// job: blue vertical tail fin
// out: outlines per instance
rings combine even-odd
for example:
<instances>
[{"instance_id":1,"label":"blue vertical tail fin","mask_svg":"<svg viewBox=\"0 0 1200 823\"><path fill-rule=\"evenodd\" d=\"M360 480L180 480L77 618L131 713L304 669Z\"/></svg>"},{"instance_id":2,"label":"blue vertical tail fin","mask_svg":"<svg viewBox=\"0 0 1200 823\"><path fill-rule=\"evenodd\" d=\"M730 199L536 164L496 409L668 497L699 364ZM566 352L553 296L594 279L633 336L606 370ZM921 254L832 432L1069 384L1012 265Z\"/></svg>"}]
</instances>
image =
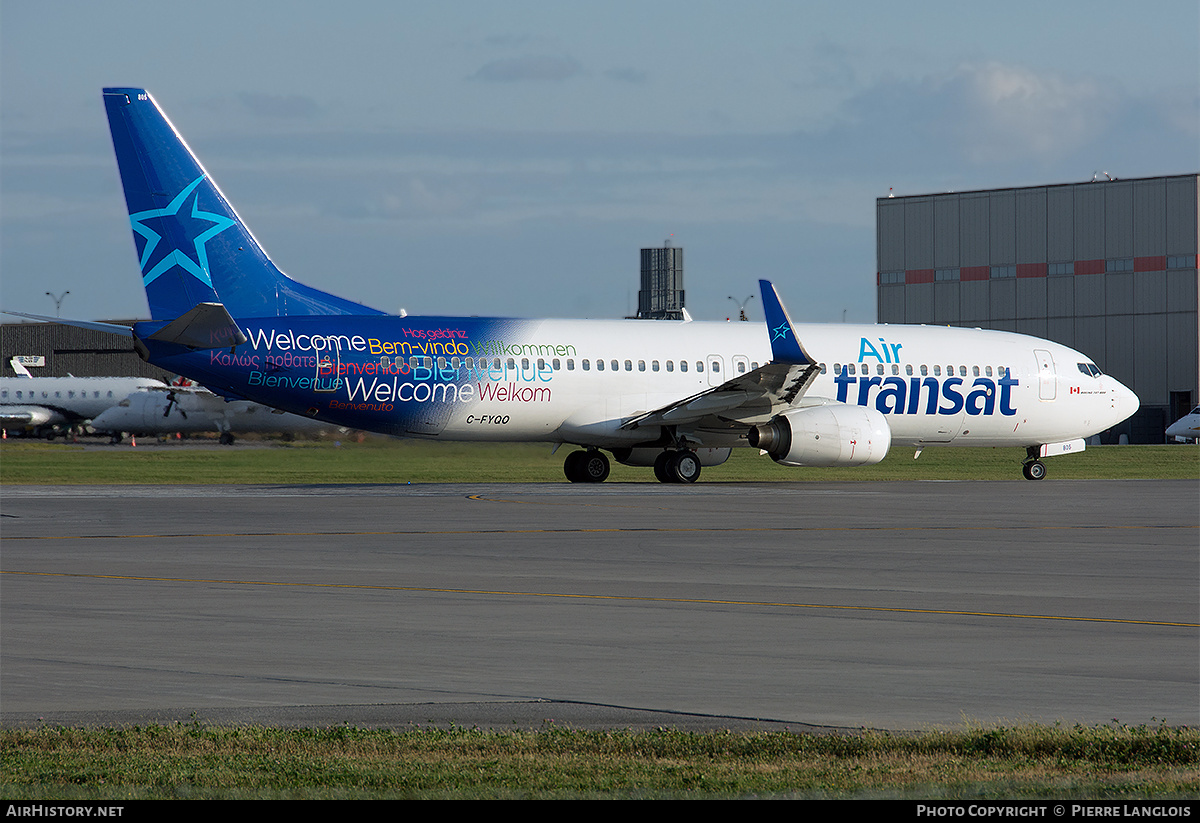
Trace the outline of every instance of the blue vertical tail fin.
<instances>
[{"instance_id":1,"label":"blue vertical tail fin","mask_svg":"<svg viewBox=\"0 0 1200 823\"><path fill-rule=\"evenodd\" d=\"M772 362L801 365L810 365L814 362L805 350L801 342L796 335L794 326L772 283L766 280L759 280L760 289L772 350Z\"/></svg>"},{"instance_id":2,"label":"blue vertical tail fin","mask_svg":"<svg viewBox=\"0 0 1200 823\"><path fill-rule=\"evenodd\" d=\"M103 95L151 315L156 320L174 320L201 303L222 303L233 317L256 317L316 315L376 315L382 312L306 286L287 277L273 264L150 95L141 88L105 88Z\"/></svg>"}]
</instances>

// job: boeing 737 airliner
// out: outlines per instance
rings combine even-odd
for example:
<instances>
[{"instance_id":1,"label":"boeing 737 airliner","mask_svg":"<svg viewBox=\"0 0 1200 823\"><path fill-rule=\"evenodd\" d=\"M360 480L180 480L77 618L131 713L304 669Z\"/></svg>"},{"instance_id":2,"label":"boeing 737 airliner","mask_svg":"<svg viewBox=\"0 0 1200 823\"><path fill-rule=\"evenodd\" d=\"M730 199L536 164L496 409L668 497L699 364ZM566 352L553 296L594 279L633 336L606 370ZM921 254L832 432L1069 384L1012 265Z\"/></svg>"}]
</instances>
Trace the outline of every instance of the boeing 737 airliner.
<instances>
[{"instance_id":1,"label":"boeing 737 airliner","mask_svg":"<svg viewBox=\"0 0 1200 823\"><path fill-rule=\"evenodd\" d=\"M662 482L695 482L703 465L719 465L734 447L756 447L790 467L879 463L894 444L920 449L935 444L1026 447L1024 475L1033 480L1045 476L1041 457L1083 450L1083 439L1123 421L1139 407L1136 396L1077 351L1048 341L1006 332L937 327L793 324L771 283L759 281L767 324L628 320L603 321L391 316L295 282L276 268L150 96L142 89L110 88L104 98L152 320L127 331L145 361L195 380L229 399L246 399L341 426L399 436L480 441L540 441L581 447L567 455L564 472L572 482L601 482L609 475L609 452L624 463L651 467Z\"/></svg>"}]
</instances>

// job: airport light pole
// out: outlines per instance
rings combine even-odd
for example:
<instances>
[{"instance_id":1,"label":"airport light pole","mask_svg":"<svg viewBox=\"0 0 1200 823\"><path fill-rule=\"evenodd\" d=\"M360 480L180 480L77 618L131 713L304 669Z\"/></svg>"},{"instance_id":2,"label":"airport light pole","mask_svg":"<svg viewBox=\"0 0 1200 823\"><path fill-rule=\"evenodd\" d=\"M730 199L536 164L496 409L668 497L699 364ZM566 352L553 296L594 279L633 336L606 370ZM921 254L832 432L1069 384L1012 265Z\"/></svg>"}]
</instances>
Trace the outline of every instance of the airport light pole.
<instances>
[{"instance_id":1,"label":"airport light pole","mask_svg":"<svg viewBox=\"0 0 1200 823\"><path fill-rule=\"evenodd\" d=\"M754 295L750 295L745 300L741 301L736 300L732 295L727 298L739 306L739 321L748 321L745 310L745 307L748 302L754 298Z\"/></svg>"},{"instance_id":2,"label":"airport light pole","mask_svg":"<svg viewBox=\"0 0 1200 823\"><path fill-rule=\"evenodd\" d=\"M46 292L46 295L51 297L54 301L56 305L56 316L60 316L60 311L61 303L66 295L70 293L68 289L57 297L50 292Z\"/></svg>"}]
</instances>

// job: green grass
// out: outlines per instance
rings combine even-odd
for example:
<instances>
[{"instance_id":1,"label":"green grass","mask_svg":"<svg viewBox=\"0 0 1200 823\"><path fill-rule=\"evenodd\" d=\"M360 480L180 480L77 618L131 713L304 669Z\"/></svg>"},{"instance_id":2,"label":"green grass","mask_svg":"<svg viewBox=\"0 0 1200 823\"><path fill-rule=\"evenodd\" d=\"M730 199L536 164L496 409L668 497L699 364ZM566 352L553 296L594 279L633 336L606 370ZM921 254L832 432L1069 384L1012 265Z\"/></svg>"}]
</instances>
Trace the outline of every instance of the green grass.
<instances>
[{"instance_id":1,"label":"green grass","mask_svg":"<svg viewBox=\"0 0 1200 823\"><path fill-rule=\"evenodd\" d=\"M555 453L545 444L465 444L369 438L364 440L285 442L263 441L261 448L181 447L84 446L8 439L0 447L0 483L11 484L247 483L252 484L494 482L566 482L561 467L569 446ZM1020 465L1025 452L1018 448L930 447L915 461L912 450L896 448L877 466L846 468L784 468L752 449L736 449L726 464L705 469L699 482L843 481L896 480L1021 480ZM1200 479L1200 448L1185 445L1137 446L1094 446L1082 453L1047 459L1048 479ZM610 482L654 482L650 468L623 466L614 462Z\"/></svg>"},{"instance_id":2,"label":"green grass","mask_svg":"<svg viewBox=\"0 0 1200 823\"><path fill-rule=\"evenodd\" d=\"M288 730L254 726L208 727L196 724L86 729L57 727L0 731L0 795L10 801L192 798L261 799L296 798L543 798L736 798L759 797L960 799L1068 798L1196 798L1200 793L1200 732L1189 728L1151 727L968 726L909 735L869 732L821 735L784 733L577 731L551 726L538 731L486 731L460 728L395 731L342 727Z\"/></svg>"}]
</instances>

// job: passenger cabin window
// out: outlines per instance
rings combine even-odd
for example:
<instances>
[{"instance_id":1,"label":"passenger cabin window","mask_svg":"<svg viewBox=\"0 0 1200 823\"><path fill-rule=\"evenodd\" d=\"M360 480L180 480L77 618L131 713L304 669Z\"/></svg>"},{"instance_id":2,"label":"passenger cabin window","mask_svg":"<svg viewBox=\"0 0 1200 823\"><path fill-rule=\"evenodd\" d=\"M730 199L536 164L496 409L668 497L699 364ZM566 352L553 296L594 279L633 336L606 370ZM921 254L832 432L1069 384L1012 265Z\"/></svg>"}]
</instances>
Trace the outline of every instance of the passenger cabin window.
<instances>
[{"instance_id":1,"label":"passenger cabin window","mask_svg":"<svg viewBox=\"0 0 1200 823\"><path fill-rule=\"evenodd\" d=\"M688 372L688 366L687 361L681 361L680 366L680 372Z\"/></svg>"},{"instance_id":2,"label":"passenger cabin window","mask_svg":"<svg viewBox=\"0 0 1200 823\"><path fill-rule=\"evenodd\" d=\"M668 360L666 363L666 372L674 372L674 364L672 360Z\"/></svg>"}]
</instances>

